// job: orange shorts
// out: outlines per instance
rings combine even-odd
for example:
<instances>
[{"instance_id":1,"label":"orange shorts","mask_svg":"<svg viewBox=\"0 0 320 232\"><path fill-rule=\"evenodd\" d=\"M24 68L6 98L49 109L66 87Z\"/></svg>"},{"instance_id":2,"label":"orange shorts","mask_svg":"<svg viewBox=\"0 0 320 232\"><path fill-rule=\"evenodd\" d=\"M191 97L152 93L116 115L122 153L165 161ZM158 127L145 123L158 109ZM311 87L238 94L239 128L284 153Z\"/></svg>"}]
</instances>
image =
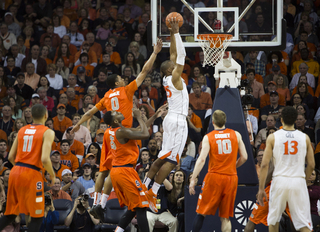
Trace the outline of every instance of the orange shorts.
<instances>
[{"instance_id":1,"label":"orange shorts","mask_svg":"<svg viewBox=\"0 0 320 232\"><path fill-rule=\"evenodd\" d=\"M196 211L198 214L211 215L215 215L217 209L219 206L219 217L228 218L233 217L234 213L234 204L236 196L238 181L238 175L227 176L229 175L223 175L215 173L207 173L203 182L202 188L199 197Z\"/></svg>"},{"instance_id":2,"label":"orange shorts","mask_svg":"<svg viewBox=\"0 0 320 232\"><path fill-rule=\"evenodd\" d=\"M269 204L268 206L269 193L271 185L270 183L265 189L266 195L267 195L267 199L264 199L264 206L257 204L254 205L254 208L249 218L250 221L257 225L258 224L265 224L263 225L268 226L267 220L268 214L268 210Z\"/></svg>"},{"instance_id":3,"label":"orange shorts","mask_svg":"<svg viewBox=\"0 0 320 232\"><path fill-rule=\"evenodd\" d=\"M137 172L133 168L129 167L112 167L110 175L111 175L111 179L115 192L117 196L121 207L125 205L128 207L128 210L134 211L135 208L141 208L148 207L148 201L142 188L142 184L139 177Z\"/></svg>"},{"instance_id":4,"label":"orange shorts","mask_svg":"<svg viewBox=\"0 0 320 232\"><path fill-rule=\"evenodd\" d=\"M38 218L44 216L44 195L43 180L42 176L40 172L30 168L26 167L14 166L11 171L9 177L7 199L7 203L5 215L18 215L21 213L33 217Z\"/></svg>"},{"instance_id":5,"label":"orange shorts","mask_svg":"<svg viewBox=\"0 0 320 232\"><path fill-rule=\"evenodd\" d=\"M269 210L268 212L268 210L269 204L268 206L269 195L271 184L271 182L270 182L265 189L266 195L267 195L267 199L268 200L264 199L264 206L258 205L260 204L255 204L254 208L249 218L250 221L257 225L258 224L263 224L266 226L268 226L267 219ZM285 210L291 221L291 216L287 203L286 209L287 210Z\"/></svg>"},{"instance_id":6,"label":"orange shorts","mask_svg":"<svg viewBox=\"0 0 320 232\"><path fill-rule=\"evenodd\" d=\"M101 172L111 170L112 166L112 162L113 158L112 154L109 152L106 156L105 152L105 148L103 144L102 148L100 160L99 172Z\"/></svg>"}]
</instances>

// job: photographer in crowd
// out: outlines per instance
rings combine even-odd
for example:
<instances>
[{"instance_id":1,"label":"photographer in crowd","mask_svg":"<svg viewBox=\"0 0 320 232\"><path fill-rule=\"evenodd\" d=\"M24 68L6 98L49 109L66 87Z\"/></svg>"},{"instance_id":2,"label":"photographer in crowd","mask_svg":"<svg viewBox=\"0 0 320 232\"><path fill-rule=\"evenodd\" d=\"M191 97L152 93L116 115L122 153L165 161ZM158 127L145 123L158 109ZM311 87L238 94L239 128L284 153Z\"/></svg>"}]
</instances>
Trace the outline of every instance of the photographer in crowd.
<instances>
[{"instance_id":1,"label":"photographer in crowd","mask_svg":"<svg viewBox=\"0 0 320 232\"><path fill-rule=\"evenodd\" d=\"M70 231L78 231L83 232L90 231L94 231L94 227L99 223L99 219L96 219L89 213L90 209L88 200L89 196L89 195L85 194L80 196L74 201L74 206L73 208L65 220L65 226L69 226L70 227Z\"/></svg>"},{"instance_id":2,"label":"photographer in crowd","mask_svg":"<svg viewBox=\"0 0 320 232\"><path fill-rule=\"evenodd\" d=\"M58 223L59 221L59 212L55 211L55 210L52 197L50 193L45 193L45 208L44 217L41 225L40 232L53 232L54 230L54 225Z\"/></svg>"}]
</instances>

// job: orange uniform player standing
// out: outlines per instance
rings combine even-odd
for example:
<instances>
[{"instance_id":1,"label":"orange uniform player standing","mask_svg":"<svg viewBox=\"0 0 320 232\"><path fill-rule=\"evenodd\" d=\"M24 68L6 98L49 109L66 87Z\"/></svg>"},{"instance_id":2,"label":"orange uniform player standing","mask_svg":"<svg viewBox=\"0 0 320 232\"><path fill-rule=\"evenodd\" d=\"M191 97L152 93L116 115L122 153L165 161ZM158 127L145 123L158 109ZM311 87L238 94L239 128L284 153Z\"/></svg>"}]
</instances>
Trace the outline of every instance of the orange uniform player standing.
<instances>
[{"instance_id":1,"label":"orange uniform player standing","mask_svg":"<svg viewBox=\"0 0 320 232\"><path fill-rule=\"evenodd\" d=\"M55 179L55 175L52 166L50 158L51 145L54 139L54 132L44 125L48 115L46 108L43 105L37 104L32 107L32 112L34 124L25 126L20 129L11 149L9 155L9 160L14 166L9 176L6 213L4 217L0 218L0 232L7 225L13 221L18 214L22 213L31 216L31 221L28 227L28 231L39 231L44 213L44 188L42 175L40 171L44 166L52 178Z\"/></svg>"},{"instance_id":2,"label":"orange uniform player standing","mask_svg":"<svg viewBox=\"0 0 320 232\"><path fill-rule=\"evenodd\" d=\"M215 215L217 209L219 206L219 216L221 220L221 230L224 232L231 232L231 223L229 217L233 217L234 204L237 190L238 178L236 169L246 162L247 158L247 153L240 133L231 129L225 128L226 116L224 112L220 110L216 110L212 116L212 122L215 130L209 133L203 138L202 145L202 149L199 157L196 163L192 177L190 182L189 191L191 195L195 194L196 179L202 169L208 155L209 153L209 163L208 172L203 182L202 189L199 198L196 211L198 214L194 222L192 231L196 232L200 231L205 217L207 215ZM238 150L240 155L239 159L237 160Z\"/></svg>"},{"instance_id":3,"label":"orange uniform player standing","mask_svg":"<svg viewBox=\"0 0 320 232\"><path fill-rule=\"evenodd\" d=\"M104 121L111 126L105 133L106 135L106 142L110 148L109 155L111 152L113 156L112 167L110 174L113 186L121 206L127 205L128 209L124 216L121 219L116 230L114 231L123 231L131 221L136 214L139 227L143 232L149 232L149 228L146 213L146 209L149 205L148 200L142 187L142 184L138 175L134 168L136 164L139 155L139 151L136 140L139 139L145 139L149 137L148 129L141 116L141 112L136 108L133 112L140 125L140 129L135 129L127 128L122 125L122 121L124 120L124 116L120 113L116 111L108 111L104 116Z\"/></svg>"}]
</instances>

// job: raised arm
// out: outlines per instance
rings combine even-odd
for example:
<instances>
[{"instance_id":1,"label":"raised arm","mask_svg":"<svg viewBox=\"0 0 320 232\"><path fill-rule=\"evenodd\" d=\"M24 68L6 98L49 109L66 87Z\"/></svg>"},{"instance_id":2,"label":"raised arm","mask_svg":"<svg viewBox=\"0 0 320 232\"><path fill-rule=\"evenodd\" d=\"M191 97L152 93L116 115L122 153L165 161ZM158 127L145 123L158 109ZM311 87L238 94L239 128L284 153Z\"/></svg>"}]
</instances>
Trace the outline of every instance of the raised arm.
<instances>
[{"instance_id":1,"label":"raised arm","mask_svg":"<svg viewBox=\"0 0 320 232\"><path fill-rule=\"evenodd\" d=\"M91 118L92 118L95 113L99 111L97 107L95 105L91 110L87 111L81 118L77 124L72 128L71 133L73 133L77 131L82 123L85 122Z\"/></svg>"},{"instance_id":2,"label":"raised arm","mask_svg":"<svg viewBox=\"0 0 320 232\"><path fill-rule=\"evenodd\" d=\"M151 70L154 63L156 59L158 53L161 51L162 47L162 40L160 39L158 39L157 44L154 45L154 49L152 54L150 56L148 60L144 65L142 70L139 74L136 79L137 86L139 87L142 83L144 80L146 76L150 71Z\"/></svg>"},{"instance_id":3,"label":"raised arm","mask_svg":"<svg viewBox=\"0 0 320 232\"><path fill-rule=\"evenodd\" d=\"M176 56L175 66L172 72L172 82L174 86L177 90L182 90L183 88L183 84L181 76L182 73L184 68L186 52L180 35L179 32L179 20L176 20L176 18L171 18L170 23L172 28L169 29L171 33L171 42L173 42L170 47L170 53L173 52L171 58L171 53L170 56L170 60L174 59L174 56Z\"/></svg>"},{"instance_id":4,"label":"raised arm","mask_svg":"<svg viewBox=\"0 0 320 232\"><path fill-rule=\"evenodd\" d=\"M141 116L141 113L139 109L134 109L133 112L134 117L136 118L139 123L140 127L140 130L135 130L135 128L123 128L119 129L116 133L116 137L118 140L122 139L143 140L148 139L150 135L149 134L148 129Z\"/></svg>"}]
</instances>

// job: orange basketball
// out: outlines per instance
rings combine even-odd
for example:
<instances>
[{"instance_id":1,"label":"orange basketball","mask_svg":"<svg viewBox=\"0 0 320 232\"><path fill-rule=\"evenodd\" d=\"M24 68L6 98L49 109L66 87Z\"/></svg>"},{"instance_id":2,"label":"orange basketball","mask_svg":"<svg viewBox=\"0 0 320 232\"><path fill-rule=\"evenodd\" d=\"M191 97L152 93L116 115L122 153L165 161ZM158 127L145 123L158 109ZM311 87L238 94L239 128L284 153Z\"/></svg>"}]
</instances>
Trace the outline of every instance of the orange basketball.
<instances>
[{"instance_id":1,"label":"orange basketball","mask_svg":"<svg viewBox=\"0 0 320 232\"><path fill-rule=\"evenodd\" d=\"M169 27L171 27L169 20L171 20L171 18L175 18L176 16L176 20L179 21L179 26L180 28L183 24L183 17L181 16L182 15L176 12L171 12L173 13L168 14L166 18L166 23L167 27L171 28Z\"/></svg>"}]
</instances>

